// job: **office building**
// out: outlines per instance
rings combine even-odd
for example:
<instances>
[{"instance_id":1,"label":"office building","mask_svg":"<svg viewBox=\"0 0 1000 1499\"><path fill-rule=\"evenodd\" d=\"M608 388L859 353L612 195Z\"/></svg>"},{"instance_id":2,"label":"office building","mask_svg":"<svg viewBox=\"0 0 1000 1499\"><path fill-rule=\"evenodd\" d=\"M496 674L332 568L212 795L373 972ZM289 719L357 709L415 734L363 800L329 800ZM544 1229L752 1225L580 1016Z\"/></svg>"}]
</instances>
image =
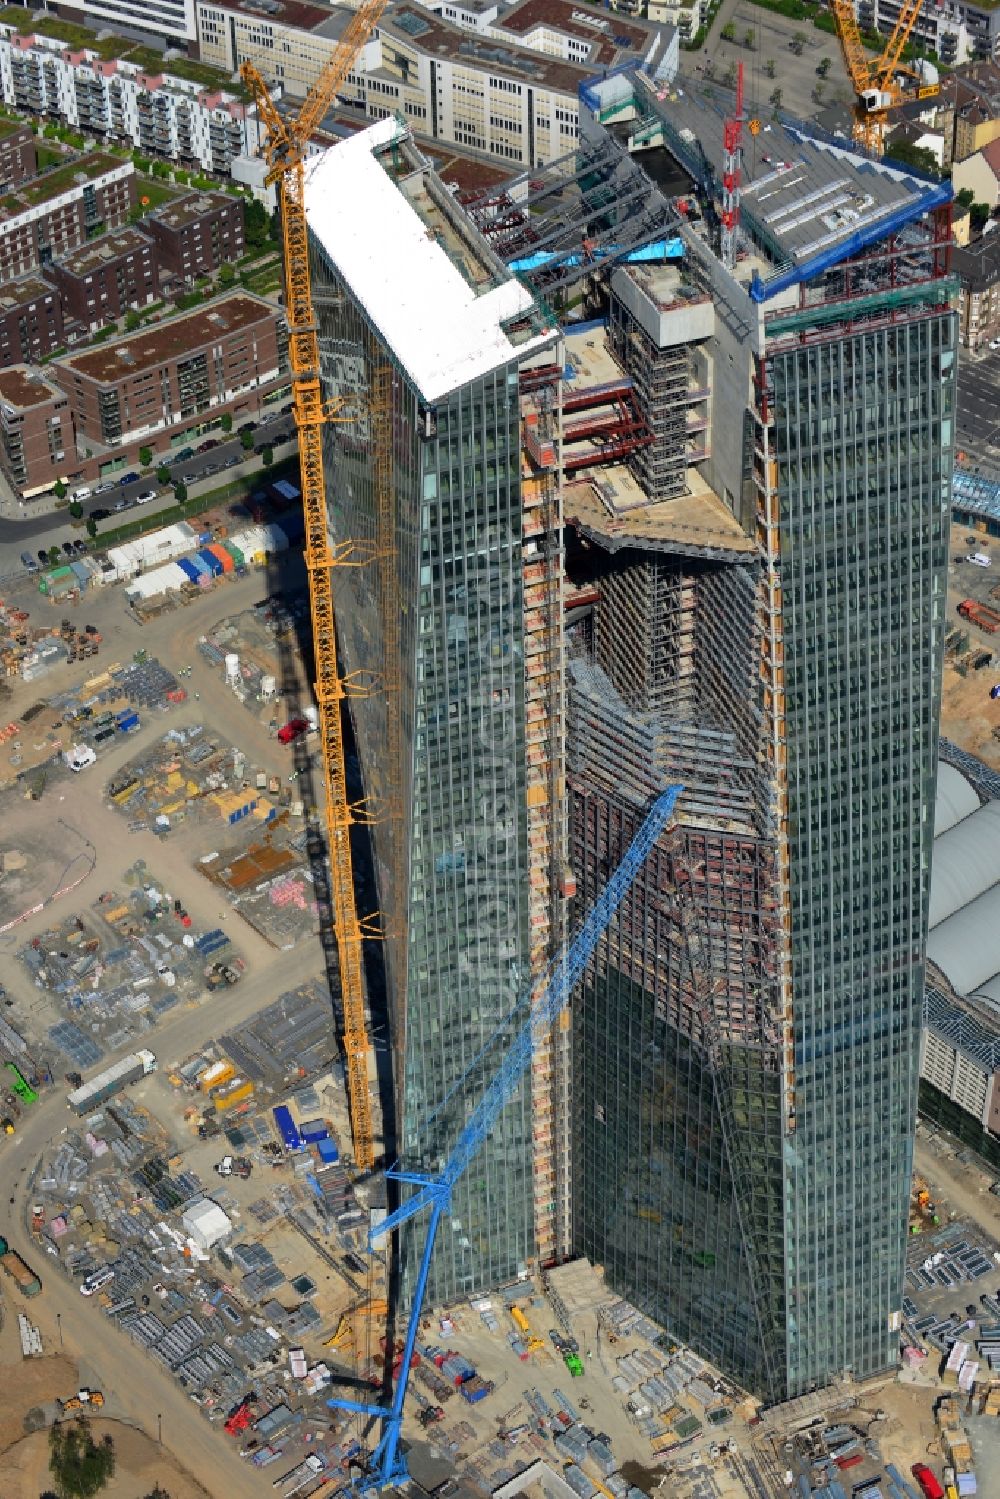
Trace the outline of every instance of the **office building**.
<instances>
[{"instance_id":1,"label":"office building","mask_svg":"<svg viewBox=\"0 0 1000 1499\"><path fill-rule=\"evenodd\" d=\"M191 193L164 205L146 217L142 226L157 246L160 269L189 285L200 276L213 274L225 263L235 265L244 254L243 221L243 202L224 193Z\"/></svg>"},{"instance_id":2,"label":"office building","mask_svg":"<svg viewBox=\"0 0 1000 1499\"><path fill-rule=\"evenodd\" d=\"M194 0L59 0L59 14L81 24L112 29L126 36L135 36L182 49L196 38Z\"/></svg>"},{"instance_id":3,"label":"office building","mask_svg":"<svg viewBox=\"0 0 1000 1499\"><path fill-rule=\"evenodd\" d=\"M10 279L24 275L81 246L88 238L106 229L116 229L125 224L137 198L133 163L95 150L45 172L8 195L0 203L0 262Z\"/></svg>"},{"instance_id":4,"label":"office building","mask_svg":"<svg viewBox=\"0 0 1000 1499\"><path fill-rule=\"evenodd\" d=\"M53 284L34 274L9 282L0 282L0 367L16 364L37 362L59 349L64 343L64 310L59 296Z\"/></svg>"},{"instance_id":5,"label":"office building","mask_svg":"<svg viewBox=\"0 0 1000 1499\"><path fill-rule=\"evenodd\" d=\"M452 8L397 0L385 10L373 35L360 54L341 91L341 101L372 121L400 112L420 136L528 166L548 163L573 150L578 134L578 93L588 78L611 69L640 66L662 83L675 78L679 55L678 32L671 26L585 15L565 0L523 0L499 18L493 7L448 15ZM304 95L319 76L352 14L348 9L280 0L264 16L250 3L197 1L201 57L230 70L249 58L267 80L274 80L290 95Z\"/></svg>"},{"instance_id":6,"label":"office building","mask_svg":"<svg viewBox=\"0 0 1000 1499\"><path fill-rule=\"evenodd\" d=\"M256 107L223 86L230 81L222 72L184 59L174 59L151 71L148 62L129 61L127 40L117 39L122 55L109 56L106 40L93 49L70 47L57 36L21 35L12 26L0 23L0 99L9 106L36 115L46 115L95 137L133 146L138 151L218 174L227 174L235 157L256 155L260 142Z\"/></svg>"},{"instance_id":7,"label":"office building","mask_svg":"<svg viewBox=\"0 0 1000 1499\"><path fill-rule=\"evenodd\" d=\"M147 306L157 299L158 291L158 261L156 245L139 228L127 226L114 233L100 236L77 250L52 262L46 273L52 284L47 290L56 289L63 317L79 336L96 331L108 323L119 320L130 310Z\"/></svg>"},{"instance_id":8,"label":"office building","mask_svg":"<svg viewBox=\"0 0 1000 1499\"><path fill-rule=\"evenodd\" d=\"M466 1117L459 1079L527 984L532 965L530 813L547 795L541 764L529 765L524 665L533 628L525 592L520 467L518 367L526 361L556 362L557 330L539 305L488 249L395 120L390 118L335 146L307 167L307 204L327 394L363 401L371 411L354 426L328 428L326 474L333 536L374 542L372 569L339 568L334 575L345 669L374 666L392 685L389 713L381 693L352 705L368 798L383 811L373 831L394 1043L399 1147L410 1164L439 1162ZM526 1084L457 1189L437 1251L431 1295L441 1301L514 1276L534 1257L531 1112ZM372 465L370 448L387 400L395 435L389 467ZM364 205L357 214L342 213L344 201Z\"/></svg>"},{"instance_id":9,"label":"office building","mask_svg":"<svg viewBox=\"0 0 1000 1499\"><path fill-rule=\"evenodd\" d=\"M594 898L658 783L685 784L677 825L664 837L607 943L574 1013L574 1241L623 1293L754 1391L772 1400L795 1396L848 1370L860 1379L896 1364L920 1042L952 459L957 285L947 272L947 192L773 126L766 160L746 154L733 257L705 223L706 200L724 208L723 119L698 92L662 99L640 79L600 82L584 92L583 141L607 148L610 121L683 174L695 197L678 202L683 256L663 265L620 266L611 275L606 350L631 386L616 393L597 372L598 394L618 399L619 430L634 451L563 494L567 523L589 546L571 558L577 585L598 592L590 616L570 631L568 740L573 868L585 906ZM562 404L585 409L579 369ZM897 274L908 243L919 247L913 273ZM600 351L567 341L593 371Z\"/></svg>"},{"instance_id":10,"label":"office building","mask_svg":"<svg viewBox=\"0 0 1000 1499\"><path fill-rule=\"evenodd\" d=\"M0 368L0 461L12 486L25 497L47 490L69 469L75 467L74 431L68 401L63 391L39 371L16 364Z\"/></svg>"},{"instance_id":11,"label":"office building","mask_svg":"<svg viewBox=\"0 0 1000 1499\"><path fill-rule=\"evenodd\" d=\"M949 66L970 60L995 58L1000 40L1000 17L990 3L977 4L972 0L942 0L941 4L925 5L917 13L911 33L914 42L934 52ZM880 31L886 37L892 32L905 6L898 0L855 0L855 11L862 26Z\"/></svg>"},{"instance_id":12,"label":"office building","mask_svg":"<svg viewBox=\"0 0 1000 1499\"><path fill-rule=\"evenodd\" d=\"M99 456L118 457L121 449L136 450L142 442L163 447L175 429L186 429L226 410L235 416L257 416L267 394L280 385L287 358L282 314L265 300L237 291L206 306L129 336L55 361L49 368L52 378L69 397L78 436Z\"/></svg>"}]
</instances>

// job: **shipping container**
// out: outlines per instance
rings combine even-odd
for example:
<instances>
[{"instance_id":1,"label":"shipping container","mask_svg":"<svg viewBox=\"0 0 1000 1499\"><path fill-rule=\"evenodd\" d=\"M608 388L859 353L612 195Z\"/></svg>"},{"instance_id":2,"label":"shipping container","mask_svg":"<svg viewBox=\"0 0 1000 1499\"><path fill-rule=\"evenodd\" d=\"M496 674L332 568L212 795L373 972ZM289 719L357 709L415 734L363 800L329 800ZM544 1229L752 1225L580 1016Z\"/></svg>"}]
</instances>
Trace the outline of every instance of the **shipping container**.
<instances>
[{"instance_id":1,"label":"shipping container","mask_svg":"<svg viewBox=\"0 0 1000 1499\"><path fill-rule=\"evenodd\" d=\"M277 1129L287 1150L292 1151L299 1151L302 1147L302 1139L287 1106L281 1105L273 1109L273 1115Z\"/></svg>"},{"instance_id":2,"label":"shipping container","mask_svg":"<svg viewBox=\"0 0 1000 1499\"><path fill-rule=\"evenodd\" d=\"M214 577L222 576L223 569L221 561L207 548L202 548L196 555Z\"/></svg>"},{"instance_id":3,"label":"shipping container","mask_svg":"<svg viewBox=\"0 0 1000 1499\"><path fill-rule=\"evenodd\" d=\"M190 582L197 583L201 574L199 570L190 558L183 557L178 559L178 565Z\"/></svg>"},{"instance_id":4,"label":"shipping container","mask_svg":"<svg viewBox=\"0 0 1000 1499\"><path fill-rule=\"evenodd\" d=\"M231 573L234 569L234 561L231 555L222 544L213 541L205 549L219 564L224 573Z\"/></svg>"}]
</instances>

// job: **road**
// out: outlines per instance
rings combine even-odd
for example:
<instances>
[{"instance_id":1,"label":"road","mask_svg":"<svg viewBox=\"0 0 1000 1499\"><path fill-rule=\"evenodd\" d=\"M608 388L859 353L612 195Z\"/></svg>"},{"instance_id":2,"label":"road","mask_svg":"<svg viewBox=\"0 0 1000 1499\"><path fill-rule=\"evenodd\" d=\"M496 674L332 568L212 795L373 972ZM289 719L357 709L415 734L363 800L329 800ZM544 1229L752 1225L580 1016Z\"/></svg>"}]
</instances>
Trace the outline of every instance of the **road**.
<instances>
[{"instance_id":1,"label":"road","mask_svg":"<svg viewBox=\"0 0 1000 1499\"><path fill-rule=\"evenodd\" d=\"M33 556L43 545L47 547L82 534L71 525L66 510L33 512L30 500L25 505L23 518L0 517L0 576L18 566L18 556L12 549L32 551ZM203 448L183 464L171 463L172 481L179 479L196 492L201 481L226 473L227 460L237 459L231 466L234 476L239 472L237 464L246 463L248 456L238 438L232 438L207 451ZM110 481L107 492L93 496L84 503L85 517L97 510L111 510L123 500L130 500L152 488L160 490L154 474L149 474L126 486ZM269 445L280 451L279 436L286 433L294 440L294 419L291 414L277 413L256 428L253 435L256 450ZM148 506L147 514L176 505L171 487L167 488ZM101 523L111 525L136 518L138 511L129 505L124 513ZM256 462L252 451L248 457Z\"/></svg>"},{"instance_id":2,"label":"road","mask_svg":"<svg viewBox=\"0 0 1000 1499\"><path fill-rule=\"evenodd\" d=\"M1000 411L997 404L997 390L1000 385L1000 350L976 356L963 352L960 360L957 411L957 447L965 453L972 464L987 462L995 469L1000 459Z\"/></svg>"}]
</instances>

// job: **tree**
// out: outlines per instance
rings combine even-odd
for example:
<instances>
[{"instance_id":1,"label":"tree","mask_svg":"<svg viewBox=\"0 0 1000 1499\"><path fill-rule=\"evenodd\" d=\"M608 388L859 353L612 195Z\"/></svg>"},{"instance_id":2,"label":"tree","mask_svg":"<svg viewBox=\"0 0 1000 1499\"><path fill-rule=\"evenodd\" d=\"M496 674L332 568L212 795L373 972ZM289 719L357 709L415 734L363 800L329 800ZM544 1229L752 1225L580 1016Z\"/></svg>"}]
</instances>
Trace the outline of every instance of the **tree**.
<instances>
[{"instance_id":1,"label":"tree","mask_svg":"<svg viewBox=\"0 0 1000 1499\"><path fill-rule=\"evenodd\" d=\"M174 495L178 504L184 504L187 498L188 493L186 484L182 481L178 480L174 485Z\"/></svg>"},{"instance_id":2,"label":"tree","mask_svg":"<svg viewBox=\"0 0 1000 1499\"><path fill-rule=\"evenodd\" d=\"M244 239L247 246L254 248L263 248L267 242L269 225L267 212L263 205L256 200L249 200L244 205Z\"/></svg>"},{"instance_id":3,"label":"tree","mask_svg":"<svg viewBox=\"0 0 1000 1499\"><path fill-rule=\"evenodd\" d=\"M68 505L68 512L73 519L80 519L83 514L83 506L79 501L75 500Z\"/></svg>"},{"instance_id":4,"label":"tree","mask_svg":"<svg viewBox=\"0 0 1000 1499\"><path fill-rule=\"evenodd\" d=\"M755 35L752 28L748 28L745 32L743 38L743 45L748 50L755 50Z\"/></svg>"},{"instance_id":5,"label":"tree","mask_svg":"<svg viewBox=\"0 0 1000 1499\"><path fill-rule=\"evenodd\" d=\"M270 469L273 465L273 448L269 445L262 449L261 454L262 464L265 469Z\"/></svg>"},{"instance_id":6,"label":"tree","mask_svg":"<svg viewBox=\"0 0 1000 1499\"><path fill-rule=\"evenodd\" d=\"M886 158L915 168L920 171L936 178L940 177L940 169L937 159L929 149L907 142L900 142L896 144L889 143L885 153Z\"/></svg>"},{"instance_id":7,"label":"tree","mask_svg":"<svg viewBox=\"0 0 1000 1499\"><path fill-rule=\"evenodd\" d=\"M766 76L770 79L774 79L776 72L776 65L774 59L767 59L764 65L764 69Z\"/></svg>"},{"instance_id":8,"label":"tree","mask_svg":"<svg viewBox=\"0 0 1000 1499\"><path fill-rule=\"evenodd\" d=\"M152 1491L143 1498L145 1499L170 1499L170 1494L157 1483Z\"/></svg>"},{"instance_id":9,"label":"tree","mask_svg":"<svg viewBox=\"0 0 1000 1499\"><path fill-rule=\"evenodd\" d=\"M61 479L58 479L53 487L53 492L58 500L65 498L68 489Z\"/></svg>"},{"instance_id":10,"label":"tree","mask_svg":"<svg viewBox=\"0 0 1000 1499\"><path fill-rule=\"evenodd\" d=\"M86 529L89 537L92 539L96 537L98 529L97 523L93 516L88 516L86 523Z\"/></svg>"},{"instance_id":11,"label":"tree","mask_svg":"<svg viewBox=\"0 0 1000 1499\"><path fill-rule=\"evenodd\" d=\"M220 287L231 287L235 281L236 277L236 272L234 267L230 262L226 261L221 265L218 275L218 279Z\"/></svg>"},{"instance_id":12,"label":"tree","mask_svg":"<svg viewBox=\"0 0 1000 1499\"><path fill-rule=\"evenodd\" d=\"M130 309L125 313L124 325L126 332L136 331L141 325L142 320L137 311Z\"/></svg>"},{"instance_id":13,"label":"tree","mask_svg":"<svg viewBox=\"0 0 1000 1499\"><path fill-rule=\"evenodd\" d=\"M279 212L276 206L271 216L268 231L268 235L271 241L276 244L280 242L281 234Z\"/></svg>"},{"instance_id":14,"label":"tree","mask_svg":"<svg viewBox=\"0 0 1000 1499\"><path fill-rule=\"evenodd\" d=\"M782 89L778 87L772 91L769 97L770 102L775 112L780 110L782 102Z\"/></svg>"},{"instance_id":15,"label":"tree","mask_svg":"<svg viewBox=\"0 0 1000 1499\"><path fill-rule=\"evenodd\" d=\"M832 60L828 57L823 57L818 65L816 69L817 75L821 78L825 79L828 75L832 66Z\"/></svg>"},{"instance_id":16,"label":"tree","mask_svg":"<svg viewBox=\"0 0 1000 1499\"><path fill-rule=\"evenodd\" d=\"M91 1499L100 1492L115 1474L115 1458L113 1440L108 1435L99 1445L95 1442L86 1422L82 1420L72 1424L57 1424L50 1430L50 1455L49 1468L54 1478L60 1499Z\"/></svg>"},{"instance_id":17,"label":"tree","mask_svg":"<svg viewBox=\"0 0 1000 1499\"><path fill-rule=\"evenodd\" d=\"M147 468L151 465L153 456L152 449L147 446L142 446L139 451L139 460L142 467Z\"/></svg>"},{"instance_id":18,"label":"tree","mask_svg":"<svg viewBox=\"0 0 1000 1499\"><path fill-rule=\"evenodd\" d=\"M241 446L245 452L250 452L254 446L254 441L252 431L246 430L240 433Z\"/></svg>"},{"instance_id":19,"label":"tree","mask_svg":"<svg viewBox=\"0 0 1000 1499\"><path fill-rule=\"evenodd\" d=\"M233 418L231 413L225 411L220 418L220 424L221 430L227 434L231 432L233 424Z\"/></svg>"},{"instance_id":20,"label":"tree","mask_svg":"<svg viewBox=\"0 0 1000 1499\"><path fill-rule=\"evenodd\" d=\"M51 565L55 565L59 562L60 554L59 547L54 544L48 549L48 557Z\"/></svg>"},{"instance_id":21,"label":"tree","mask_svg":"<svg viewBox=\"0 0 1000 1499\"><path fill-rule=\"evenodd\" d=\"M805 47L807 38L801 32L796 32L789 44L790 48L796 56L802 56Z\"/></svg>"},{"instance_id":22,"label":"tree","mask_svg":"<svg viewBox=\"0 0 1000 1499\"><path fill-rule=\"evenodd\" d=\"M725 24L721 29L720 34L721 39L730 42L735 42L736 38L736 28L734 23L731 21Z\"/></svg>"},{"instance_id":23,"label":"tree","mask_svg":"<svg viewBox=\"0 0 1000 1499\"><path fill-rule=\"evenodd\" d=\"M171 475L171 469L167 463L161 462L158 467L156 473L157 482L164 486L170 483Z\"/></svg>"}]
</instances>

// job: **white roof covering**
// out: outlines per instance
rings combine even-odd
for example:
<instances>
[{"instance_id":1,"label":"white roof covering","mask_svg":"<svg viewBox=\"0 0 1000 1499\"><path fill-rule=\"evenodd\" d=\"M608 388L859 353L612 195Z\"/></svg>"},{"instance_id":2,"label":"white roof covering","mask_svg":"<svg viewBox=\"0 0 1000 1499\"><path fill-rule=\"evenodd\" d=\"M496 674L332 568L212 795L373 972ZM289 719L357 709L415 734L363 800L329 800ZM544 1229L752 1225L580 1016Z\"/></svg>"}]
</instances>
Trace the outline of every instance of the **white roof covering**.
<instances>
[{"instance_id":1,"label":"white roof covering","mask_svg":"<svg viewBox=\"0 0 1000 1499\"><path fill-rule=\"evenodd\" d=\"M943 761L939 761L936 800L934 835L936 839L980 807L979 796L967 779L958 768Z\"/></svg>"},{"instance_id":2,"label":"white roof covering","mask_svg":"<svg viewBox=\"0 0 1000 1499\"><path fill-rule=\"evenodd\" d=\"M967 995L988 985L1000 972L1000 886L994 886L969 904L958 910L929 933L926 955L946 976L957 994Z\"/></svg>"},{"instance_id":3,"label":"white roof covering","mask_svg":"<svg viewBox=\"0 0 1000 1499\"><path fill-rule=\"evenodd\" d=\"M182 1223L187 1233L198 1243L205 1247L209 1247L223 1238L231 1231L231 1222L226 1213L211 1199L203 1198L191 1203L182 1214Z\"/></svg>"},{"instance_id":4,"label":"white roof covering","mask_svg":"<svg viewBox=\"0 0 1000 1499\"><path fill-rule=\"evenodd\" d=\"M306 164L305 202L309 227L424 398L433 403L464 384L549 343L553 330L514 346L500 324L534 306L532 295L513 277L496 288L476 294L372 152L403 133L399 123L390 116L336 144Z\"/></svg>"},{"instance_id":5,"label":"white roof covering","mask_svg":"<svg viewBox=\"0 0 1000 1499\"><path fill-rule=\"evenodd\" d=\"M929 925L932 930L952 915L976 900L1000 881L1000 802L988 802L934 840L930 901Z\"/></svg>"}]
</instances>

